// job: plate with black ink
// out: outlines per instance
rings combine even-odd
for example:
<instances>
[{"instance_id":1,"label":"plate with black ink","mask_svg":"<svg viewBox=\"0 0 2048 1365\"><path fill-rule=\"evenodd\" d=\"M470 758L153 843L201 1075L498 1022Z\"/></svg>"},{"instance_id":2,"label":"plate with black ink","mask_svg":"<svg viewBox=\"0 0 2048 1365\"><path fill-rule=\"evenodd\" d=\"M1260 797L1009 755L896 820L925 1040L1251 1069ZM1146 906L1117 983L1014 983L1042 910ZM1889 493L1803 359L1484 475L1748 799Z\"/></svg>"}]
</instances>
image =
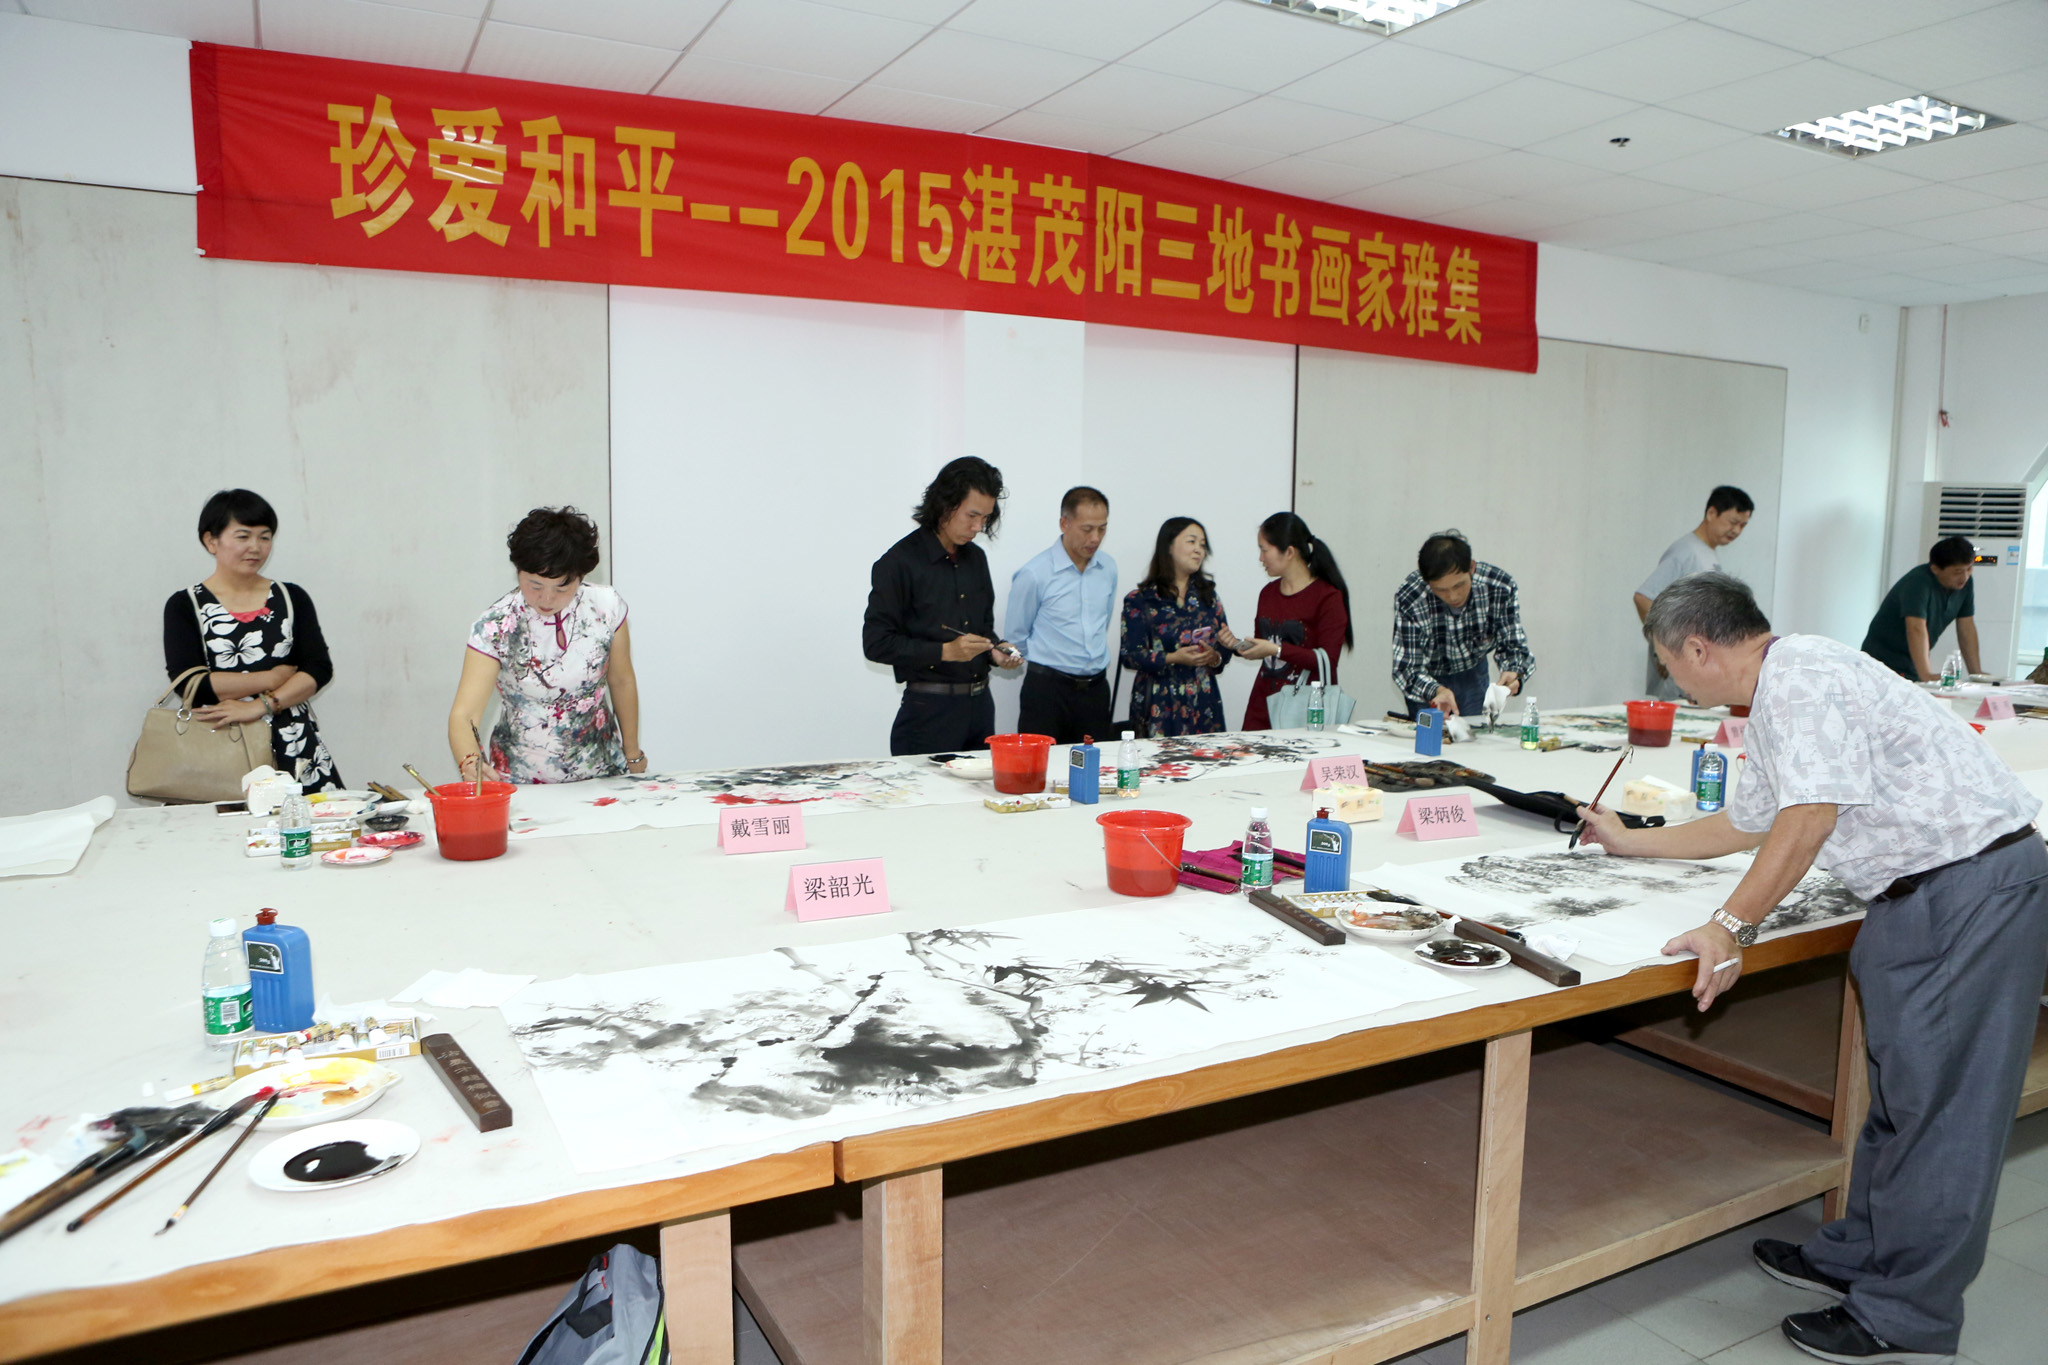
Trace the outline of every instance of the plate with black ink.
<instances>
[{"instance_id":1,"label":"plate with black ink","mask_svg":"<svg viewBox=\"0 0 2048 1365\"><path fill-rule=\"evenodd\" d=\"M402 1164L416 1154L420 1146L419 1134L404 1124L385 1120L347 1120L311 1127L274 1141L256 1153L249 1166L249 1178L261 1188L282 1192L299 1192L337 1188L370 1180Z\"/></svg>"},{"instance_id":2,"label":"plate with black ink","mask_svg":"<svg viewBox=\"0 0 2048 1365\"><path fill-rule=\"evenodd\" d=\"M1441 938L1418 944L1414 950L1415 955L1432 965L1451 971L1491 971L1507 966L1512 959L1506 951L1496 946L1454 938Z\"/></svg>"}]
</instances>

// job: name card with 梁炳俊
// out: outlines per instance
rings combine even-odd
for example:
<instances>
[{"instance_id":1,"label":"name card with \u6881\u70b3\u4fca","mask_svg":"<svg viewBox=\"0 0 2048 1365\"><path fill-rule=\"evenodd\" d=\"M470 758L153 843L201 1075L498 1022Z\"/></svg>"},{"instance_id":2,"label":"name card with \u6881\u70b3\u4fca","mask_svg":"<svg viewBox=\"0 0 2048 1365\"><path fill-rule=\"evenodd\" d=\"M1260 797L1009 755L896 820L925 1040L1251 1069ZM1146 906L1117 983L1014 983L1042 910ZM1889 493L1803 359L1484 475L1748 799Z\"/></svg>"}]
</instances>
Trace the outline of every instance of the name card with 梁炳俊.
<instances>
[{"instance_id":1,"label":"name card with \u6881\u70b3\u4fca","mask_svg":"<svg viewBox=\"0 0 2048 1365\"><path fill-rule=\"evenodd\" d=\"M889 896L881 858L868 859L800 865L791 868L784 907L802 920L815 920L889 912Z\"/></svg>"},{"instance_id":2,"label":"name card with \u6881\u70b3\u4fca","mask_svg":"<svg viewBox=\"0 0 2048 1365\"><path fill-rule=\"evenodd\" d=\"M1307 791L1340 784L1369 785L1362 758L1354 755L1312 758L1299 790Z\"/></svg>"},{"instance_id":3,"label":"name card with \u6881\u70b3\u4fca","mask_svg":"<svg viewBox=\"0 0 2048 1365\"><path fill-rule=\"evenodd\" d=\"M795 804L762 812L721 812L718 825L718 845L725 854L736 854L775 851L800 850L806 847L801 808Z\"/></svg>"},{"instance_id":4,"label":"name card with \u6881\u70b3\u4fca","mask_svg":"<svg viewBox=\"0 0 2048 1365\"><path fill-rule=\"evenodd\" d=\"M1411 797L1406 803L1395 833L1411 833L1418 841L1425 841L1476 836L1478 832L1472 800L1469 792Z\"/></svg>"},{"instance_id":5,"label":"name card with \u6881\u70b3\u4fca","mask_svg":"<svg viewBox=\"0 0 2048 1365\"><path fill-rule=\"evenodd\" d=\"M2011 697L2002 695L1992 695L1983 699L1974 717L1979 720L1993 720L2016 719Z\"/></svg>"}]
</instances>

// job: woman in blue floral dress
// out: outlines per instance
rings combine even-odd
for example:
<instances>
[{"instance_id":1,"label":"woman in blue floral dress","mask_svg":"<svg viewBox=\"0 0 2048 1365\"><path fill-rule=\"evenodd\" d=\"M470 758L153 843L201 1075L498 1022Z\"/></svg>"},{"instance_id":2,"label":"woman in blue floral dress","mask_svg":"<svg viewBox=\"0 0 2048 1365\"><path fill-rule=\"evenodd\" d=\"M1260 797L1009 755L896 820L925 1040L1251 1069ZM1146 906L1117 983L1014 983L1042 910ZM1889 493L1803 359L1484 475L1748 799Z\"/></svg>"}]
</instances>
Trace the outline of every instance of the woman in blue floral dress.
<instances>
[{"instance_id":1,"label":"woman in blue floral dress","mask_svg":"<svg viewBox=\"0 0 2048 1365\"><path fill-rule=\"evenodd\" d=\"M1173 517L1161 526L1147 576L1124 599L1121 662L1135 672L1130 716L1152 737L1214 733L1226 728L1217 675L1230 658L1217 647L1232 640L1214 584L1202 567L1210 554L1204 526L1190 517Z\"/></svg>"}]
</instances>

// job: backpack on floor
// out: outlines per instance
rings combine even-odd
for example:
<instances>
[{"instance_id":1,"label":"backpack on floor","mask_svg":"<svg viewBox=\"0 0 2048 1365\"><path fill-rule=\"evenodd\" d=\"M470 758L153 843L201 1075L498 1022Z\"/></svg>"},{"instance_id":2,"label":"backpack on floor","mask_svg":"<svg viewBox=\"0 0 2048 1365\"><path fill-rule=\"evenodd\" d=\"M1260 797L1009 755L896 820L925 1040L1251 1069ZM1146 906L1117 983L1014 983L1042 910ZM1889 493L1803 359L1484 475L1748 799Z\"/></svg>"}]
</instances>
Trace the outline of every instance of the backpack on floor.
<instances>
[{"instance_id":1,"label":"backpack on floor","mask_svg":"<svg viewBox=\"0 0 2048 1365\"><path fill-rule=\"evenodd\" d=\"M530 1341L517 1365L669 1365L659 1261L622 1242L592 1260L586 1271L543 1328Z\"/></svg>"}]
</instances>

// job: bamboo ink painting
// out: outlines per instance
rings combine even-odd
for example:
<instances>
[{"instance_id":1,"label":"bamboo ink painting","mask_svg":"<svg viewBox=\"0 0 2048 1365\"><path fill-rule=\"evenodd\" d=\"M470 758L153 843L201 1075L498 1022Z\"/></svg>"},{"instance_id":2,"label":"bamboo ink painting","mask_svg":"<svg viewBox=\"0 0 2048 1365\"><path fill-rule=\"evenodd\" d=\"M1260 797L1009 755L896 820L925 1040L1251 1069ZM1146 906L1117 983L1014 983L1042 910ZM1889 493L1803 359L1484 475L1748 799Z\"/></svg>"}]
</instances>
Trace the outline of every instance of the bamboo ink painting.
<instances>
[{"instance_id":1,"label":"bamboo ink painting","mask_svg":"<svg viewBox=\"0 0 2048 1365\"><path fill-rule=\"evenodd\" d=\"M1096 1077L1463 992L1465 985L1377 950L1326 950L1234 902L1215 906L1077 911L965 928L926 930L813 948L567 979L528 987L501 1008L580 1170L614 1169L765 1137L846 1131L920 1107L1013 1103L1016 1092Z\"/></svg>"}]
</instances>

